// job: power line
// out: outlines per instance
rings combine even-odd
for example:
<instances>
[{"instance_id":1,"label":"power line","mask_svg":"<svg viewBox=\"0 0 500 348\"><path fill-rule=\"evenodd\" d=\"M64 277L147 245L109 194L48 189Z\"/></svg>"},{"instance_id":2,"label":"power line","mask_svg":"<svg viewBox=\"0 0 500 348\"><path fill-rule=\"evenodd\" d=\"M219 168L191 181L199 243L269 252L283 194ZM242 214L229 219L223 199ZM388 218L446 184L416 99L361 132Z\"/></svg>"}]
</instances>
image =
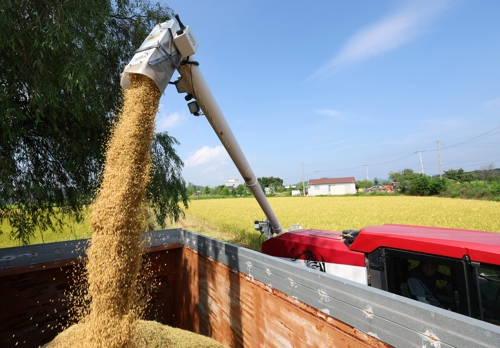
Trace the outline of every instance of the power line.
<instances>
[{"instance_id":1,"label":"power line","mask_svg":"<svg viewBox=\"0 0 500 348\"><path fill-rule=\"evenodd\" d=\"M489 137L498 133L500 133L500 126L498 126L493 128L486 132L480 134L476 136L458 143L447 146L444 146L440 149L447 149L456 147L469 144L476 141ZM428 151L436 151L438 150L432 149L426 150Z\"/></svg>"},{"instance_id":2,"label":"power line","mask_svg":"<svg viewBox=\"0 0 500 348\"><path fill-rule=\"evenodd\" d=\"M305 174L309 175L318 174L318 172L333 173L343 171L354 170L362 168L364 166L366 170L366 176L368 179L368 166L380 166L397 162L409 157L418 152L420 156L420 166L423 174L423 163L420 152L429 151L427 152L438 151L438 159L440 166L440 176L442 173L442 167L440 150L444 150L466 145L477 145L481 146L488 145L500 145L499 143L478 143L476 142L500 133L500 126L496 126L489 130L473 137L457 143L447 146L441 146L441 142L437 142L438 145L436 149L421 150L407 154L392 160L378 163L370 162L367 164L348 167L331 169L333 168L317 170L313 172ZM374 160L380 158L386 158L391 155L405 153L401 151L399 152L394 152L390 154L367 157L363 157L356 159L361 162L362 159L366 164L366 159ZM491 158L493 154L480 157L487 158ZM474 163L480 158L476 157ZM352 160L348 161L342 161L352 163ZM496 161L489 161L489 163L493 163ZM473 165L468 165L466 167L475 166ZM339 161L334 163L338 165ZM471 161L463 161L467 163ZM290 180L293 178L288 178L286 179Z\"/></svg>"}]
</instances>

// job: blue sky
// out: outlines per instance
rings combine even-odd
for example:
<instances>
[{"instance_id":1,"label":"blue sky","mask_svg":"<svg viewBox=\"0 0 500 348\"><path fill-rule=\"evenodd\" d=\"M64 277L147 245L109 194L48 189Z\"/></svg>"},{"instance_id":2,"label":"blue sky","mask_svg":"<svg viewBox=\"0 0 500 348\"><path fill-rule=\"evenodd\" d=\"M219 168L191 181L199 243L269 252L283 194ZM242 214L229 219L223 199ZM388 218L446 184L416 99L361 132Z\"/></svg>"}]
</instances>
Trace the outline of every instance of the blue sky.
<instances>
[{"instance_id":1,"label":"blue sky","mask_svg":"<svg viewBox=\"0 0 500 348\"><path fill-rule=\"evenodd\" d=\"M256 176L281 177L287 185L301 181L303 164L305 180L321 177L340 177L353 176L358 180L375 178L386 179L389 172L409 168L421 173L419 149L425 174L440 174L436 141L440 141L443 170L462 168L467 171L493 164L500 168L500 3L496 0L365 1L262 1L258 0L234 1L171 0L166 2L192 30L200 46L195 56L205 77ZM189 114L184 98L170 86L163 95L157 121L157 131L167 131L182 143L176 149L185 164L183 175L186 181L205 186L222 185L227 179L241 176L205 118Z\"/></svg>"}]
</instances>

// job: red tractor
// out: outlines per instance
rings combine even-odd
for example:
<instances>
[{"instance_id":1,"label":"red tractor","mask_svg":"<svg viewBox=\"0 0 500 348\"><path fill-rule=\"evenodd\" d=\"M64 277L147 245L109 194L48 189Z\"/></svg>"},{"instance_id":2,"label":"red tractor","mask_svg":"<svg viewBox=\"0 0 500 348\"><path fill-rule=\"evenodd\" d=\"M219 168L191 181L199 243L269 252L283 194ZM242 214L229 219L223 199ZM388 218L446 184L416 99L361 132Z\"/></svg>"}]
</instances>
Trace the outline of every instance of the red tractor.
<instances>
[{"instance_id":1,"label":"red tractor","mask_svg":"<svg viewBox=\"0 0 500 348\"><path fill-rule=\"evenodd\" d=\"M381 226L367 226L358 231L352 230L337 232L301 229L284 233L263 242L262 249L263 253L291 261L306 267L334 275L396 294L442 307L461 314L496 324L500 324L500 234L487 232L441 228L386 224ZM432 286L436 288L438 302L432 303L419 296L418 292L412 292L412 275L428 264L435 265L436 273L440 275Z\"/></svg>"}]
</instances>

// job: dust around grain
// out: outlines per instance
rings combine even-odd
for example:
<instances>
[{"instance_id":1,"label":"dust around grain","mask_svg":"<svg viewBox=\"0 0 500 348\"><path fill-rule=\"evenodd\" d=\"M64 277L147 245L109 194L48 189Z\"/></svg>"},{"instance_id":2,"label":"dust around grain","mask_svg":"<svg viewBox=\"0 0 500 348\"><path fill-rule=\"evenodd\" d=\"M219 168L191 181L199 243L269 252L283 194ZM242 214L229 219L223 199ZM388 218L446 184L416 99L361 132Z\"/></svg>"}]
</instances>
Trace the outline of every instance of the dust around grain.
<instances>
[{"instance_id":1,"label":"dust around grain","mask_svg":"<svg viewBox=\"0 0 500 348\"><path fill-rule=\"evenodd\" d=\"M187 345L172 345L178 334L168 337L173 329L155 323L138 321L144 310L147 300L138 281L142 263L143 247L141 236L146 228L146 214L142 206L150 171L150 146L154 133L154 119L157 112L161 94L153 81L142 75L131 75L131 86L124 91L124 105L119 121L114 130L106 152L106 160L102 184L93 207L91 222L93 233L91 244L87 251L86 275L88 280L87 296L90 303L89 308L80 312L86 314L78 323L59 335L48 347L117 347L174 347Z\"/></svg>"}]
</instances>

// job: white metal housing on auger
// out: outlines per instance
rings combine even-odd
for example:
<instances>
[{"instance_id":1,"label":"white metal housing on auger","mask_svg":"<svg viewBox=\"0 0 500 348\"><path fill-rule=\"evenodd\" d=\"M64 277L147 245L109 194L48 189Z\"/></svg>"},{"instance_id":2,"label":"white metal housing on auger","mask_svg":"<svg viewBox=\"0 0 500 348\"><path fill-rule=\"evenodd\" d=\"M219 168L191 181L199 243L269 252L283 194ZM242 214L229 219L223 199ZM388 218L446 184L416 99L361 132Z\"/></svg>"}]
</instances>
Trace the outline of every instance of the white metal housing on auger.
<instances>
[{"instance_id":1,"label":"white metal housing on auger","mask_svg":"<svg viewBox=\"0 0 500 348\"><path fill-rule=\"evenodd\" d=\"M197 62L191 57L196 51L198 44L189 26L184 26L176 14L177 21L171 20L157 25L148 36L136 52L130 63L126 66L122 75L121 86L126 89L130 83L129 74L144 74L154 81L162 94L169 83L182 85L182 90L188 93L189 99L194 98L222 143L262 209L268 220L263 231L267 239L282 232L281 226L272 209L237 141L203 76ZM179 70L180 78L175 82L169 82L175 70Z\"/></svg>"},{"instance_id":2,"label":"white metal housing on auger","mask_svg":"<svg viewBox=\"0 0 500 348\"><path fill-rule=\"evenodd\" d=\"M189 26L186 27L174 20L169 21L156 25L135 53L129 64L127 64L122 74L121 84L122 88L126 88L130 85L129 75L134 73L145 75L152 79L156 84L162 94L174 73L179 66L181 59L185 59L196 52L198 44Z\"/></svg>"}]
</instances>

